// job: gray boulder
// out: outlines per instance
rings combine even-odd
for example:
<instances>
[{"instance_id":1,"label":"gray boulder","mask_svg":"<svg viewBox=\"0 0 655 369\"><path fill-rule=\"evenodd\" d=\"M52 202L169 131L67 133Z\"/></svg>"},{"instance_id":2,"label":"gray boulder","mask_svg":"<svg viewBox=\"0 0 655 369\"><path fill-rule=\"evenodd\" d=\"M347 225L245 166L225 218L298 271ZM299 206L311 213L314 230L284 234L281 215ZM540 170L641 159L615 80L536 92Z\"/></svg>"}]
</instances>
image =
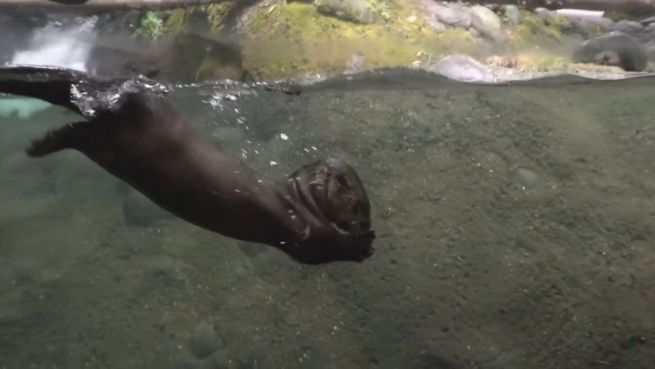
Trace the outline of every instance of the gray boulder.
<instances>
[{"instance_id":1,"label":"gray boulder","mask_svg":"<svg viewBox=\"0 0 655 369\"><path fill-rule=\"evenodd\" d=\"M615 31L586 41L579 46L574 52L573 57L573 61L584 63L591 63L603 65L617 66L627 71L641 71L645 70L647 63L647 51L645 47L630 35L620 32Z\"/></svg>"},{"instance_id":2,"label":"gray boulder","mask_svg":"<svg viewBox=\"0 0 655 369\"><path fill-rule=\"evenodd\" d=\"M642 29L642 30L637 36L637 37L641 42L646 43L650 43L655 42L655 23L650 23Z\"/></svg>"},{"instance_id":3,"label":"gray boulder","mask_svg":"<svg viewBox=\"0 0 655 369\"><path fill-rule=\"evenodd\" d=\"M466 7L456 4L439 4L433 7L435 15L438 21L444 24L454 27L468 28L471 27L472 21L472 16L470 11Z\"/></svg>"},{"instance_id":4,"label":"gray boulder","mask_svg":"<svg viewBox=\"0 0 655 369\"><path fill-rule=\"evenodd\" d=\"M496 41L503 41L505 38L501 30L502 24L501 20L497 14L487 7L476 5L469 9L471 16L471 25L477 32L483 36Z\"/></svg>"},{"instance_id":5,"label":"gray boulder","mask_svg":"<svg viewBox=\"0 0 655 369\"><path fill-rule=\"evenodd\" d=\"M459 54L446 57L441 59L436 63L426 68L428 70L442 75L450 79L465 82L495 82L495 76L489 67L468 56Z\"/></svg>"},{"instance_id":6,"label":"gray boulder","mask_svg":"<svg viewBox=\"0 0 655 369\"><path fill-rule=\"evenodd\" d=\"M316 0L315 3L319 12L324 15L334 17L343 20L356 23L367 24L374 23L379 20L381 16L371 1L363 0Z\"/></svg>"},{"instance_id":7,"label":"gray boulder","mask_svg":"<svg viewBox=\"0 0 655 369\"><path fill-rule=\"evenodd\" d=\"M634 36L638 34L642 31L644 27L640 22L626 20L622 20L612 25L610 29L613 31L617 31L625 33Z\"/></svg>"},{"instance_id":8,"label":"gray boulder","mask_svg":"<svg viewBox=\"0 0 655 369\"><path fill-rule=\"evenodd\" d=\"M534 8L534 13L545 22L549 21L553 15L553 13L549 10L545 8L536 8L535 10Z\"/></svg>"},{"instance_id":9,"label":"gray boulder","mask_svg":"<svg viewBox=\"0 0 655 369\"><path fill-rule=\"evenodd\" d=\"M521 19L521 15L519 10L517 6L515 5L505 5L503 8L504 15L504 19L509 25L514 26L518 26L520 23Z\"/></svg>"},{"instance_id":10,"label":"gray boulder","mask_svg":"<svg viewBox=\"0 0 655 369\"><path fill-rule=\"evenodd\" d=\"M476 5L470 8L470 10L474 22L473 26L475 27L477 22L477 26L483 28L491 30L499 31L502 25L501 20L497 14L490 9L486 7L480 5Z\"/></svg>"}]
</instances>

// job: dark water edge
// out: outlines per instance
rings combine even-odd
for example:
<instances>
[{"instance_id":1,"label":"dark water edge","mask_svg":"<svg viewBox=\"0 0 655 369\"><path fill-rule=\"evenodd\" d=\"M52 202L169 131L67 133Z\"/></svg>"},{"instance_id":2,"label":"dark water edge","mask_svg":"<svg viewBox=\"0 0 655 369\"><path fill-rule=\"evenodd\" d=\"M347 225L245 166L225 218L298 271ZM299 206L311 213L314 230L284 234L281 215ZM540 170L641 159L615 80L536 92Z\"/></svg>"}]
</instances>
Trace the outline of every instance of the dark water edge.
<instances>
[{"instance_id":1,"label":"dark water edge","mask_svg":"<svg viewBox=\"0 0 655 369\"><path fill-rule=\"evenodd\" d=\"M515 71L504 79L504 75L499 72L499 81L488 81L470 82L449 78L439 73L422 68L404 67L373 69L350 73L340 73L304 79L300 78L283 81L261 81L252 83L240 82L231 80L223 81L208 81L186 84L182 83L174 86L181 88L206 87L210 86L228 88L240 87L277 86L275 85L287 86L291 84L295 86L304 86L303 91L314 91L328 89L369 89L373 87L383 87L396 89L404 87L419 88L433 88L437 85L442 86L501 86L516 85L537 87L577 84L606 84L626 86L647 84L655 78L655 74L646 72L598 73L577 74L562 72L543 72L545 73ZM512 70L505 68L499 68L499 70ZM465 72L463 64L461 71Z\"/></svg>"},{"instance_id":2,"label":"dark water edge","mask_svg":"<svg viewBox=\"0 0 655 369\"><path fill-rule=\"evenodd\" d=\"M327 79L318 81L308 81L307 85L312 86L312 90L355 88L369 89L373 87L383 87L397 89L405 87L410 88L433 88L437 85L442 86L458 86L462 85L485 86L522 86L539 88L547 86L563 86L575 84L587 84L629 86L651 84L655 75L651 73L631 72L625 72L621 74L599 73L589 76L565 73L524 73L518 72L503 79L501 74L499 81L462 82L448 78L436 72L429 71L419 68L404 68L375 69L354 74L337 75ZM466 75L464 65L461 67L462 75Z\"/></svg>"},{"instance_id":3,"label":"dark water edge","mask_svg":"<svg viewBox=\"0 0 655 369\"><path fill-rule=\"evenodd\" d=\"M305 86L299 96L236 84L179 88L172 95L206 137L269 176L280 176L309 161L328 154L345 158L358 170L372 198L377 253L363 264L336 264L314 267L299 266L269 247L238 242L199 229L163 214L77 153L65 152L40 160L26 158L22 150L30 140L73 117L53 107L24 120L0 118L0 364L0 368L500 368L591 368L650 369L655 359L654 219L655 95L651 78L599 82L566 77L500 86L456 83L418 71L362 74Z\"/></svg>"}]
</instances>

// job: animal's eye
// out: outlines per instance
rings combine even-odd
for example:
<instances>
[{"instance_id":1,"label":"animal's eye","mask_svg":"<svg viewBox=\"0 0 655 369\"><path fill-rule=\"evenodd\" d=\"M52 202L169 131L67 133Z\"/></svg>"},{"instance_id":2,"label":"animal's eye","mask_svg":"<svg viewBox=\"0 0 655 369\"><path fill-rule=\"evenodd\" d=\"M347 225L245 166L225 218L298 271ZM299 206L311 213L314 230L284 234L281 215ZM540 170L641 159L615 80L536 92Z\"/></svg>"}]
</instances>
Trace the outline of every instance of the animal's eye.
<instances>
[{"instance_id":1,"label":"animal's eye","mask_svg":"<svg viewBox=\"0 0 655 369\"><path fill-rule=\"evenodd\" d=\"M345 178L346 177L339 175L336 179L340 186L344 187L348 187L348 184Z\"/></svg>"}]
</instances>

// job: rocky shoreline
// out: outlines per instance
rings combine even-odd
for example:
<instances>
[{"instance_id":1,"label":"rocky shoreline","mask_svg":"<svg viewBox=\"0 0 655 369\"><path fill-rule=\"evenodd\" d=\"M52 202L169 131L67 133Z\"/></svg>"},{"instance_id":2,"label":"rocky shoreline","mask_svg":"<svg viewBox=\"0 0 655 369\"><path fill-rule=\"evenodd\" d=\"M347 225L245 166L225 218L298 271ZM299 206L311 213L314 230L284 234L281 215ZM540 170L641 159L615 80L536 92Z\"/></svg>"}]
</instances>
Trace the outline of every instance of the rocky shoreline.
<instances>
[{"instance_id":1,"label":"rocky shoreline","mask_svg":"<svg viewBox=\"0 0 655 369\"><path fill-rule=\"evenodd\" d=\"M488 6L420 0L405 2L374 0L324 0L287 2L267 0L252 3L233 13L229 2L205 7L161 13L163 39L167 35L183 33L193 26L191 20L206 19L203 32L225 39L238 40L242 56L240 66L251 79L262 80L281 78L306 78L316 75L348 73L372 69L406 66L431 70L445 56L464 54L484 65L497 76L494 80L566 73L589 75L621 76L625 72L643 72L652 70L648 63L655 44L655 25L652 18L639 21L621 19L613 20L598 14L551 11L540 7L531 12L509 4ZM212 64L223 65L208 57L196 75L199 80L222 78ZM613 38L601 35L618 33L632 41L631 49L620 43L618 51ZM642 58L637 67L625 68L627 58Z\"/></svg>"},{"instance_id":2,"label":"rocky shoreline","mask_svg":"<svg viewBox=\"0 0 655 369\"><path fill-rule=\"evenodd\" d=\"M106 74L141 75L182 83L224 79L247 80L303 79L383 68L406 67L437 71L445 65L474 70L487 82L529 78L565 73L606 78L616 78L655 71L655 18L630 20L601 12L537 9L527 10L511 5L482 5L420 0L403 1L391 0L251 0L231 1L172 10L137 12L118 12L100 15L98 23L98 42L92 54L92 69ZM59 23L65 17L57 15Z\"/></svg>"}]
</instances>

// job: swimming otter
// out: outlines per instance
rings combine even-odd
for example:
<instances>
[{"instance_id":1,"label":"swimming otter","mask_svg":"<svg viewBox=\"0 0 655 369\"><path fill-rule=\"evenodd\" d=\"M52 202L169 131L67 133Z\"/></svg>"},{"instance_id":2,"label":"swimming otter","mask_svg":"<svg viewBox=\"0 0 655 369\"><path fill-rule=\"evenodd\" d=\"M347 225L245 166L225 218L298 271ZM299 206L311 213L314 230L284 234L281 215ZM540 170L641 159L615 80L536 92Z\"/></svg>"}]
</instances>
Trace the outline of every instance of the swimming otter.
<instances>
[{"instance_id":1,"label":"swimming otter","mask_svg":"<svg viewBox=\"0 0 655 369\"><path fill-rule=\"evenodd\" d=\"M85 117L86 121L68 123L32 143L26 153L33 157L40 157L65 149L76 149L115 176L123 180L165 209L185 220L204 228L233 238L272 245L301 263L314 264L335 261L362 261L372 254L372 242L375 236L371 229L370 206L366 192L355 170L342 161L332 158L321 160L302 167L283 180L275 181L259 177L241 161L227 155L206 142L166 97L166 91L134 80L104 80L66 69L34 67L0 67L0 92L33 97L70 109Z\"/></svg>"}]
</instances>

